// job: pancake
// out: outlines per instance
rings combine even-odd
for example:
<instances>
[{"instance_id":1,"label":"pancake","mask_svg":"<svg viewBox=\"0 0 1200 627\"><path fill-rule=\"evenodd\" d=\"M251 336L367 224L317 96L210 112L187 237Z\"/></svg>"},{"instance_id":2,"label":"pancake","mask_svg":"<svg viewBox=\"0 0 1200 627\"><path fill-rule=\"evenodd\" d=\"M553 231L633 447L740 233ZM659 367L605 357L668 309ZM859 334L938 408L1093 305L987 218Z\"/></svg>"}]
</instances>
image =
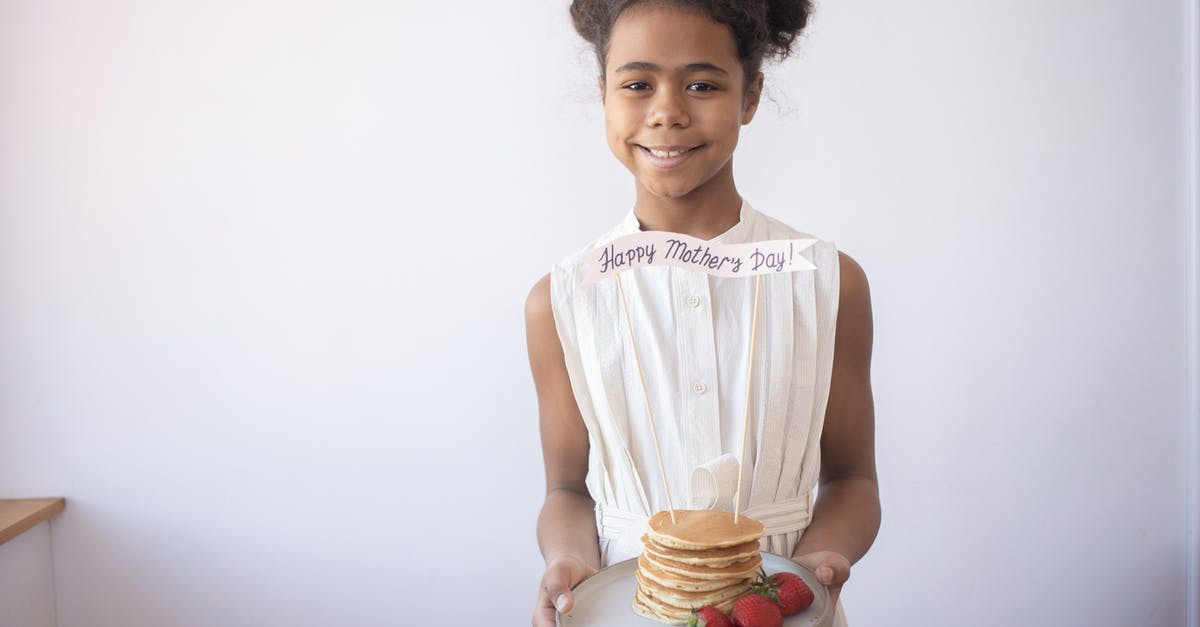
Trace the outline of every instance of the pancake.
<instances>
[{"instance_id":1,"label":"pancake","mask_svg":"<svg viewBox=\"0 0 1200 627\"><path fill-rule=\"evenodd\" d=\"M643 535L642 540L646 551L652 553L658 557L688 564L702 565L712 568L722 568L751 557L761 551L758 541L752 541L729 547L707 551L682 550L663 546Z\"/></svg>"},{"instance_id":2,"label":"pancake","mask_svg":"<svg viewBox=\"0 0 1200 627\"><path fill-rule=\"evenodd\" d=\"M747 580L740 580L715 590L703 591L684 591L664 586L647 578L639 571L635 575L639 589L646 595L676 607L697 608L720 603L740 596L750 589L752 583Z\"/></svg>"},{"instance_id":3,"label":"pancake","mask_svg":"<svg viewBox=\"0 0 1200 627\"><path fill-rule=\"evenodd\" d=\"M643 555L639 556L637 571L646 578L666 587L684 591L708 591L715 590L738 581L752 581L756 576L752 574L747 576L743 579L732 578L728 579L701 579L663 570L654 566Z\"/></svg>"},{"instance_id":4,"label":"pancake","mask_svg":"<svg viewBox=\"0 0 1200 627\"><path fill-rule=\"evenodd\" d=\"M659 512L650 519L648 532L642 538L644 549L638 560L635 573L636 585L633 607L635 613L659 622L677 625L686 624L692 609L712 605L728 613L736 600L750 589L762 564L758 541L764 530L762 523L742 515L734 525L732 513L706 510L675 510L676 521L672 523L670 511Z\"/></svg>"},{"instance_id":5,"label":"pancake","mask_svg":"<svg viewBox=\"0 0 1200 627\"><path fill-rule=\"evenodd\" d=\"M680 607L663 600L654 598L644 593L639 589L635 594L633 605L634 611L653 620L668 624L681 625L686 624L692 611L691 607ZM729 613L737 597L713 605L724 612Z\"/></svg>"},{"instance_id":6,"label":"pancake","mask_svg":"<svg viewBox=\"0 0 1200 627\"><path fill-rule=\"evenodd\" d=\"M735 546L759 539L763 535L764 527L760 522L746 516L740 516L736 525L733 520L733 513L714 510L674 510L676 521L672 522L670 511L660 511L650 519L648 537L659 545L671 548L689 550L708 550Z\"/></svg>"},{"instance_id":7,"label":"pancake","mask_svg":"<svg viewBox=\"0 0 1200 627\"><path fill-rule=\"evenodd\" d=\"M632 608L635 613L651 620L665 624L676 625L687 625L687 617L673 613L667 614L648 605L639 593L636 593L633 601Z\"/></svg>"},{"instance_id":8,"label":"pancake","mask_svg":"<svg viewBox=\"0 0 1200 627\"><path fill-rule=\"evenodd\" d=\"M755 555L750 558L723 568L710 568L672 561L660 558L649 552L643 552L643 556L650 564L663 571L696 579L713 580L725 580L752 575L758 570L762 563L761 555Z\"/></svg>"}]
</instances>

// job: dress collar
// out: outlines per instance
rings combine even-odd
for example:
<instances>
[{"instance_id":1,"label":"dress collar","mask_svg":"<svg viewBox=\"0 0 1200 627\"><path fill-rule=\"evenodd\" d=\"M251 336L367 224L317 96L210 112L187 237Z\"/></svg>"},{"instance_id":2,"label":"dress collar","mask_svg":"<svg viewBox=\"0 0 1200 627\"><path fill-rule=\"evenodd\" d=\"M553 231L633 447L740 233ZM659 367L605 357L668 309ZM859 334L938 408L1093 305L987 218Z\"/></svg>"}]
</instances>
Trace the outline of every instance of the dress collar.
<instances>
[{"instance_id":1,"label":"dress collar","mask_svg":"<svg viewBox=\"0 0 1200 627\"><path fill-rule=\"evenodd\" d=\"M713 243L742 243L747 239L752 231L752 223L757 220L758 212L743 198L739 212L739 219L737 223L724 232L707 241ZM617 236L627 235L640 232L642 227L632 208L617 228Z\"/></svg>"}]
</instances>

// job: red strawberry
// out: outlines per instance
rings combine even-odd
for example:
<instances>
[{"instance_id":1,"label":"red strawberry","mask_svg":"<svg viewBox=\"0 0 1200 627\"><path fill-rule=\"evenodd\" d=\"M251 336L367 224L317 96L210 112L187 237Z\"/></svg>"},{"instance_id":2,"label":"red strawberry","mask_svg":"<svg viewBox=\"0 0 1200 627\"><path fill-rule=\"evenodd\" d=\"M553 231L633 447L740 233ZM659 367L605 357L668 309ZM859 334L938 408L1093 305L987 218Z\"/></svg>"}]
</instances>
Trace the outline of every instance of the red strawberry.
<instances>
[{"instance_id":1,"label":"red strawberry","mask_svg":"<svg viewBox=\"0 0 1200 627\"><path fill-rule=\"evenodd\" d=\"M782 614L779 606L774 600L756 593L751 593L738 598L732 609L733 624L737 627L782 627Z\"/></svg>"},{"instance_id":2,"label":"red strawberry","mask_svg":"<svg viewBox=\"0 0 1200 627\"><path fill-rule=\"evenodd\" d=\"M801 612L808 608L814 600L814 593L803 581L798 575L790 572L780 572L771 576L779 586L776 592L776 599L781 607L782 614L786 616Z\"/></svg>"},{"instance_id":3,"label":"red strawberry","mask_svg":"<svg viewBox=\"0 0 1200 627\"><path fill-rule=\"evenodd\" d=\"M711 606L706 606L697 610L694 609L688 620L687 627L734 627L728 616L715 607Z\"/></svg>"}]
</instances>

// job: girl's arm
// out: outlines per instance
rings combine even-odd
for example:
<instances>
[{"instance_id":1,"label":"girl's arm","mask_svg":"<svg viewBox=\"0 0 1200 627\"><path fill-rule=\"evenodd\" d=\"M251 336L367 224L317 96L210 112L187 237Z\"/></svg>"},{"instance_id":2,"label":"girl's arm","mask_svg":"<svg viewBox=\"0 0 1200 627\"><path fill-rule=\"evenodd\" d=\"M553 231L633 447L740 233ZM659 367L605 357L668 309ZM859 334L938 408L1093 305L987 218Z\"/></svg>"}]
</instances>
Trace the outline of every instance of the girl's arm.
<instances>
[{"instance_id":1,"label":"girl's arm","mask_svg":"<svg viewBox=\"0 0 1200 627\"><path fill-rule=\"evenodd\" d=\"M835 597L849 574L850 566L864 555L874 540L880 524L880 509L874 453L874 417L870 378L870 362L872 342L872 321L868 284L862 268L849 256L839 253L840 277L840 296L830 390L821 441L820 487L811 522L794 551L793 558L814 570Z\"/></svg>"},{"instance_id":2,"label":"girl's arm","mask_svg":"<svg viewBox=\"0 0 1200 627\"><path fill-rule=\"evenodd\" d=\"M534 627L553 627L555 622L554 610L567 611L574 603L569 589L598 570L600 560L593 502L585 486L589 447L587 431L573 394L551 308L550 278L547 274L533 287L526 304L527 346L538 399L541 438L546 476L546 498L538 521L537 536L547 566L539 588L533 619Z\"/></svg>"}]
</instances>

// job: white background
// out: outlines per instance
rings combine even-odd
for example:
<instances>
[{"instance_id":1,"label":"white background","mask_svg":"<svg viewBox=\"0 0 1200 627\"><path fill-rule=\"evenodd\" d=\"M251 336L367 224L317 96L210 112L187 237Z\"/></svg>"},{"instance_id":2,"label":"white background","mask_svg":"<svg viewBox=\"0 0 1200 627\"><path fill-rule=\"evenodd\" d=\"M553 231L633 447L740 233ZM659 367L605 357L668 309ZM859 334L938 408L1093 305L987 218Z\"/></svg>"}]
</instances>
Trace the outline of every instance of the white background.
<instances>
[{"instance_id":1,"label":"white background","mask_svg":"<svg viewBox=\"0 0 1200 627\"><path fill-rule=\"evenodd\" d=\"M70 501L52 531L60 627L460 624L526 624L540 570L533 525L543 495L535 401L524 350L522 307L529 286L557 260L620 219L632 201L632 182L605 148L590 54L571 29L564 2L378 2L0 0L0 497L65 495ZM735 163L739 188L758 209L838 244L861 262L872 282L876 328L874 372L883 528L844 593L852 625L1012 625L1175 626L1187 623L1187 477L1195 472L1196 418L1189 413L1189 297L1195 305L1195 16L1186 0L824 1L796 58L768 70L769 101L745 133Z\"/></svg>"}]
</instances>

